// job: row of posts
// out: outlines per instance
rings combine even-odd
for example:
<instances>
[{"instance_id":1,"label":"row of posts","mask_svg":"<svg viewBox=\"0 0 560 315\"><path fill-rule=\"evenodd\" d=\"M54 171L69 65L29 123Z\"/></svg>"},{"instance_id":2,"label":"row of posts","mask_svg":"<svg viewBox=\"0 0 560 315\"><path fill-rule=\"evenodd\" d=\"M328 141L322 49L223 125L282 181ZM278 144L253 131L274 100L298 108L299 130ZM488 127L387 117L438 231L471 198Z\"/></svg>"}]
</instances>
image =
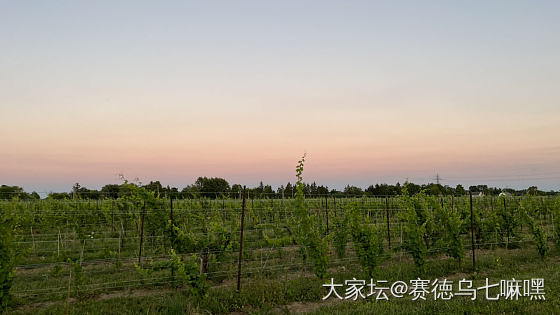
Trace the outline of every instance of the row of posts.
<instances>
[{"instance_id":1,"label":"row of posts","mask_svg":"<svg viewBox=\"0 0 560 315\"><path fill-rule=\"evenodd\" d=\"M245 185L243 188L242 195L241 221L240 226L239 251L237 281L237 289L239 292L241 285L241 276L243 252L243 245L244 227L247 193ZM474 221L472 197L472 193L469 192L470 219L471 239L472 260L473 266L473 270L476 270L475 243L474 230ZM144 226L146 207L146 203L144 202L142 209L141 219L139 252L138 255L138 264L141 265L142 259L142 253L144 233ZM388 248L391 249L390 213L389 212L389 200L385 196L386 223L387 227L387 232ZM171 239L174 240L174 224L173 197L170 200L170 212L171 234ZM325 197L325 209L326 227L327 235L329 232L328 200L329 198ZM174 272L175 274L174 266L172 266L171 270L173 282L174 284ZM334 198L334 205L335 217L336 215L336 198ZM504 210L506 207L506 202L504 198ZM442 201L442 208L443 206L443 199Z\"/></svg>"}]
</instances>

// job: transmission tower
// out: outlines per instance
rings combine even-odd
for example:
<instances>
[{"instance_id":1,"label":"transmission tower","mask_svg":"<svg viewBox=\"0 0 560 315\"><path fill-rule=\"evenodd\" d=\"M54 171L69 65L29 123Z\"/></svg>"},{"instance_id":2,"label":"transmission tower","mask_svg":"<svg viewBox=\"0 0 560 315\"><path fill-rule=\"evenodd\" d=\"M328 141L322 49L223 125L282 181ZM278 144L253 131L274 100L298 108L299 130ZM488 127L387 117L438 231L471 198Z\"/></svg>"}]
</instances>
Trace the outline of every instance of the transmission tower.
<instances>
[{"instance_id":1,"label":"transmission tower","mask_svg":"<svg viewBox=\"0 0 560 315\"><path fill-rule=\"evenodd\" d=\"M441 181L445 180L439 176L439 173L437 173L435 178L432 179L435 179L437 184L440 185L440 181Z\"/></svg>"}]
</instances>

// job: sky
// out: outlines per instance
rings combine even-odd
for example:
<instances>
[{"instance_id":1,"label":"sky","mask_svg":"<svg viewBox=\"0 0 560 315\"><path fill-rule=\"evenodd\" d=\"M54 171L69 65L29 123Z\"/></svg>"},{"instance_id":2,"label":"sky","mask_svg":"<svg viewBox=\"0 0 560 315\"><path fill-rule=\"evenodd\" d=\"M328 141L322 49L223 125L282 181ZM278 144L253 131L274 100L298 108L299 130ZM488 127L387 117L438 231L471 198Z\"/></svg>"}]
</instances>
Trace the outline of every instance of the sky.
<instances>
[{"instance_id":1,"label":"sky","mask_svg":"<svg viewBox=\"0 0 560 315\"><path fill-rule=\"evenodd\" d=\"M486 184L497 187L560 189L560 2L554 1L94 1L0 1L0 184L19 185L30 191L69 191L75 182L92 189L119 182L119 174L146 182L153 180L181 188L194 182L198 176L219 176L231 182L255 186L261 181L277 186L295 180L295 165L305 151L307 155L303 179L341 189L347 184L365 187L374 183L434 182L437 173L446 185Z\"/></svg>"}]
</instances>

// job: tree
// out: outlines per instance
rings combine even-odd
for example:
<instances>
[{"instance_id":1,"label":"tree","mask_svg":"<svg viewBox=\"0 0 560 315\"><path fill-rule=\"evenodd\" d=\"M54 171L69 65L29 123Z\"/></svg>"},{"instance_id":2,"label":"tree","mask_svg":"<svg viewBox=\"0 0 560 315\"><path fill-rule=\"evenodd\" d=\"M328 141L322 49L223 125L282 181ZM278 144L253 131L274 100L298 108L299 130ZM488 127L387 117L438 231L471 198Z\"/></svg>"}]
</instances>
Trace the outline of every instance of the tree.
<instances>
[{"instance_id":1,"label":"tree","mask_svg":"<svg viewBox=\"0 0 560 315\"><path fill-rule=\"evenodd\" d=\"M407 181L407 182L404 183L402 193L403 195L412 196L421 192L421 186L411 183Z\"/></svg>"},{"instance_id":2,"label":"tree","mask_svg":"<svg viewBox=\"0 0 560 315\"><path fill-rule=\"evenodd\" d=\"M0 188L0 199L10 200L15 197L17 197L25 192L23 190L21 187L16 186L12 186L2 185Z\"/></svg>"},{"instance_id":3,"label":"tree","mask_svg":"<svg viewBox=\"0 0 560 315\"><path fill-rule=\"evenodd\" d=\"M431 183L427 185L426 186L424 189L427 195L433 195L437 196L439 195L443 195L445 191L443 186L441 184L437 184Z\"/></svg>"},{"instance_id":4,"label":"tree","mask_svg":"<svg viewBox=\"0 0 560 315\"><path fill-rule=\"evenodd\" d=\"M392 196L399 195L401 192L401 188L399 183L395 184L397 185L380 184L370 185L364 192L369 196Z\"/></svg>"},{"instance_id":5,"label":"tree","mask_svg":"<svg viewBox=\"0 0 560 315\"><path fill-rule=\"evenodd\" d=\"M73 189L72 198L87 199L92 199L96 200L101 198L101 192L100 192L96 190L91 190L87 188L82 186L78 183L76 183L73 187Z\"/></svg>"},{"instance_id":6,"label":"tree","mask_svg":"<svg viewBox=\"0 0 560 315\"><path fill-rule=\"evenodd\" d=\"M539 191L537 187L538 186L532 186L527 189L527 195L531 196L535 196L540 195Z\"/></svg>"},{"instance_id":7,"label":"tree","mask_svg":"<svg viewBox=\"0 0 560 315\"><path fill-rule=\"evenodd\" d=\"M180 194L181 198L195 198L199 196L200 194L200 189L198 186L194 185L189 185L187 186L181 190Z\"/></svg>"},{"instance_id":8,"label":"tree","mask_svg":"<svg viewBox=\"0 0 560 315\"><path fill-rule=\"evenodd\" d=\"M231 186L231 191L233 199L234 198L241 197L241 192L243 191L243 187L239 184L235 184Z\"/></svg>"},{"instance_id":9,"label":"tree","mask_svg":"<svg viewBox=\"0 0 560 315\"><path fill-rule=\"evenodd\" d=\"M487 185L477 185L475 186L469 186L469 191L471 191L473 193L479 193L481 192L486 195L489 193L489 189Z\"/></svg>"},{"instance_id":10,"label":"tree","mask_svg":"<svg viewBox=\"0 0 560 315\"><path fill-rule=\"evenodd\" d=\"M293 197L294 195L294 188L290 182L288 182L285 188L285 193L284 191L285 197Z\"/></svg>"},{"instance_id":11,"label":"tree","mask_svg":"<svg viewBox=\"0 0 560 315\"><path fill-rule=\"evenodd\" d=\"M108 198L115 199L119 197L120 187L120 185L113 184L110 184L106 185L101 188L101 192L103 196L103 197Z\"/></svg>"},{"instance_id":12,"label":"tree","mask_svg":"<svg viewBox=\"0 0 560 315\"><path fill-rule=\"evenodd\" d=\"M221 178L214 177L210 178L204 177L198 177L195 183L195 185L198 189L201 194L205 197L211 198L215 198L226 193L230 191L230 185L225 179Z\"/></svg>"},{"instance_id":13,"label":"tree","mask_svg":"<svg viewBox=\"0 0 560 315\"><path fill-rule=\"evenodd\" d=\"M455 195L458 196L462 196L466 194L466 192L462 185L460 184L458 184L455 189Z\"/></svg>"},{"instance_id":14,"label":"tree","mask_svg":"<svg viewBox=\"0 0 560 315\"><path fill-rule=\"evenodd\" d=\"M344 191L345 195L350 196L362 196L363 194L363 192L361 188L354 186L347 185L344 189Z\"/></svg>"},{"instance_id":15,"label":"tree","mask_svg":"<svg viewBox=\"0 0 560 315\"><path fill-rule=\"evenodd\" d=\"M328 195L329 191L327 186L323 186L321 185L317 187L317 194L322 195L320 196Z\"/></svg>"},{"instance_id":16,"label":"tree","mask_svg":"<svg viewBox=\"0 0 560 315\"><path fill-rule=\"evenodd\" d=\"M269 198L273 198L275 197L274 194L275 194L271 186L269 185L265 185L263 191L264 196Z\"/></svg>"},{"instance_id":17,"label":"tree","mask_svg":"<svg viewBox=\"0 0 560 315\"><path fill-rule=\"evenodd\" d=\"M150 181L149 184L142 186L143 187L147 189L147 190L156 194L157 195L155 196L162 195L164 191L164 189L162 185L159 181Z\"/></svg>"},{"instance_id":18,"label":"tree","mask_svg":"<svg viewBox=\"0 0 560 315\"><path fill-rule=\"evenodd\" d=\"M14 198L17 198L25 200L34 199L40 199L39 195L35 192L34 192L30 194L25 192L22 187L16 186L11 186L3 185L1 186L0 187L0 200L2 199L6 200L10 200Z\"/></svg>"}]
</instances>

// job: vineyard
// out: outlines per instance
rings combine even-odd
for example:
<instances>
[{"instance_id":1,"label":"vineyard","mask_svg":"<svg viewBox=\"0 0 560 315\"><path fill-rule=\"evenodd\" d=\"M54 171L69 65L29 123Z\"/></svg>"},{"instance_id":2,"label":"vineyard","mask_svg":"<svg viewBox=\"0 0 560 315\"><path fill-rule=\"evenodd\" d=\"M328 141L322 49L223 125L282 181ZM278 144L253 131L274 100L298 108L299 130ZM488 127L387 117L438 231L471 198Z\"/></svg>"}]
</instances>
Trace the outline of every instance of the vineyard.
<instances>
[{"instance_id":1,"label":"vineyard","mask_svg":"<svg viewBox=\"0 0 560 315\"><path fill-rule=\"evenodd\" d=\"M11 223L15 271L11 288L11 306L24 311L26 306L57 302L67 308L69 303L104 294L115 294L137 290L183 290L196 303L202 303L219 288L233 292L264 279L281 283L304 279L317 282L337 274L376 276L382 264L396 264L407 260L414 264L414 273L419 276L425 274L428 259L445 257L451 266L473 271L485 267L477 265L477 259L492 251L530 248L544 259L560 238L560 197L475 197L471 196L435 197L419 194L414 196L341 198L329 196L312 196L277 199L242 195L189 199L165 199L138 190L116 199L88 200L70 200L4 201L0 203L5 225ZM241 309L243 305L231 305L224 309L212 308L212 312L227 312Z\"/></svg>"}]
</instances>

